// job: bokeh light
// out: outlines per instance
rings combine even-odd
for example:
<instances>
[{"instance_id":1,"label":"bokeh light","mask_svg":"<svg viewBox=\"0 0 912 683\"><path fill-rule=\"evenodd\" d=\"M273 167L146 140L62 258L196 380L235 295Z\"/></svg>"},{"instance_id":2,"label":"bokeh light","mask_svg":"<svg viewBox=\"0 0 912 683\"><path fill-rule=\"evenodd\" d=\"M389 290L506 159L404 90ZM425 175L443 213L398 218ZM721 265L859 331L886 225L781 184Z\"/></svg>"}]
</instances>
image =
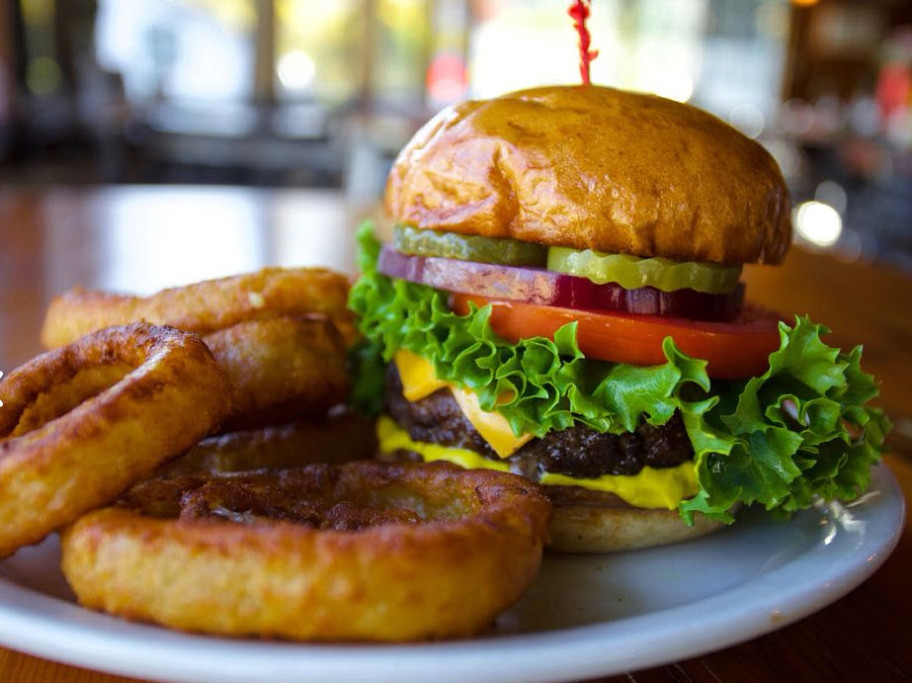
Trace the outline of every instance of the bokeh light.
<instances>
[{"instance_id":1,"label":"bokeh light","mask_svg":"<svg viewBox=\"0 0 912 683\"><path fill-rule=\"evenodd\" d=\"M282 85L287 89L299 91L308 89L313 83L316 72L316 66L312 58L302 50L293 50L281 56L278 60L276 68L277 75Z\"/></svg>"},{"instance_id":2,"label":"bokeh light","mask_svg":"<svg viewBox=\"0 0 912 683\"><path fill-rule=\"evenodd\" d=\"M804 241L818 247L825 248L830 247L837 243L842 233L843 225L841 215L832 206L816 200L800 203L795 210L794 220L797 236Z\"/></svg>"}]
</instances>

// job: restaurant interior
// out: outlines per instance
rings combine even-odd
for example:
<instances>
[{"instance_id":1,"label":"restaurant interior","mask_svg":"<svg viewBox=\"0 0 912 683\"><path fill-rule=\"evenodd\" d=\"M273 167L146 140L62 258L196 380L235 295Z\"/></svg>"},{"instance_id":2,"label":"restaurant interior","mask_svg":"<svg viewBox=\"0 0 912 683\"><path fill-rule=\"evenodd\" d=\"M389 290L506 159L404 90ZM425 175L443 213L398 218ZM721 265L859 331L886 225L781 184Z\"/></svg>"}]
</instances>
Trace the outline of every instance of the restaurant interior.
<instances>
[{"instance_id":1,"label":"restaurant interior","mask_svg":"<svg viewBox=\"0 0 912 683\"><path fill-rule=\"evenodd\" d=\"M571 82L578 77L576 45L564 4L553 0L340 0L330 3L286 0L8 0L0 17L0 183L5 185L170 184L336 188L358 202L377 199L392 159L420 124L445 105L470 97L483 98L528 85ZM912 5L902 0L603 0L593 3L590 29L600 54L592 64L592 82L655 93L709 110L767 146L782 167L793 194L797 240L847 259L871 259L912 271Z\"/></svg>"}]
</instances>

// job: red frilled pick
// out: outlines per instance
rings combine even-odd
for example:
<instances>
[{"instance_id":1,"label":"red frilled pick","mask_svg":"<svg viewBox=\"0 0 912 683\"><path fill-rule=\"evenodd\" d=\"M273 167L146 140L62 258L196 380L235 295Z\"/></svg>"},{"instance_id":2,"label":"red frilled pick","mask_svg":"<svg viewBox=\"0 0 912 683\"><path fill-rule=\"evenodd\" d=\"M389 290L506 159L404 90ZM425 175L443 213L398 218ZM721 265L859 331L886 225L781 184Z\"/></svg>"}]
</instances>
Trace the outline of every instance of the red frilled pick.
<instances>
[{"instance_id":1,"label":"red frilled pick","mask_svg":"<svg viewBox=\"0 0 912 683\"><path fill-rule=\"evenodd\" d=\"M580 73L583 84L586 85L590 84L590 64L598 55L598 50L590 50L591 37L586 24L590 14L590 0L576 0L568 9L568 14L573 18L575 27L579 35L580 67Z\"/></svg>"}]
</instances>

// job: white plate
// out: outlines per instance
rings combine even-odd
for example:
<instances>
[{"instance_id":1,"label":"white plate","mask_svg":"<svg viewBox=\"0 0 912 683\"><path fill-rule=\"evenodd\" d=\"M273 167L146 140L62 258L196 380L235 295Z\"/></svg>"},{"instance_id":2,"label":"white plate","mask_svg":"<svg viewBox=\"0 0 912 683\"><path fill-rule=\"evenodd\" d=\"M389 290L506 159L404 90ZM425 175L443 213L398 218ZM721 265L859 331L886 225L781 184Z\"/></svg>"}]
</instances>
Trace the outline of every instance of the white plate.
<instances>
[{"instance_id":1,"label":"white plate","mask_svg":"<svg viewBox=\"0 0 912 683\"><path fill-rule=\"evenodd\" d=\"M165 681L216 681L220 682L361 680L366 681L552 681L602 676L652 666L714 650L777 629L831 603L862 582L881 565L900 538L904 514L903 494L887 468L877 467L870 492L854 505L821 507L801 514L786 522L774 521L759 511L748 511L736 525L709 537L673 546L604 557L547 556L537 581L520 603L501 617L490 631L475 640L400 646L325 646L202 637L124 621L78 608L57 566L59 555L55 538L0 563L0 642L9 647L50 659L118 674Z\"/></svg>"}]
</instances>

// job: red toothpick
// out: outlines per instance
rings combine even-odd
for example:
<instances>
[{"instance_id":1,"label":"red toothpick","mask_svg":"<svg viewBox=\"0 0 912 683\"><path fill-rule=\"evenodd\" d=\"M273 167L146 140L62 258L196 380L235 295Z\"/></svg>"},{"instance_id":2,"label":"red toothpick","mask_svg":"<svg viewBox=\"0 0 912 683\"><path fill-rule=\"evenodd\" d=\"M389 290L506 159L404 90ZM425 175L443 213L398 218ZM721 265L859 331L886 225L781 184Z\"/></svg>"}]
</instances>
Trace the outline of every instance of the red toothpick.
<instances>
[{"instance_id":1,"label":"red toothpick","mask_svg":"<svg viewBox=\"0 0 912 683\"><path fill-rule=\"evenodd\" d=\"M599 54L598 50L590 50L590 34L586 24L590 14L590 8L591 0L576 0L568 9L568 14L574 19L574 26L579 36L580 66L580 73L583 84L590 85L590 64Z\"/></svg>"}]
</instances>

